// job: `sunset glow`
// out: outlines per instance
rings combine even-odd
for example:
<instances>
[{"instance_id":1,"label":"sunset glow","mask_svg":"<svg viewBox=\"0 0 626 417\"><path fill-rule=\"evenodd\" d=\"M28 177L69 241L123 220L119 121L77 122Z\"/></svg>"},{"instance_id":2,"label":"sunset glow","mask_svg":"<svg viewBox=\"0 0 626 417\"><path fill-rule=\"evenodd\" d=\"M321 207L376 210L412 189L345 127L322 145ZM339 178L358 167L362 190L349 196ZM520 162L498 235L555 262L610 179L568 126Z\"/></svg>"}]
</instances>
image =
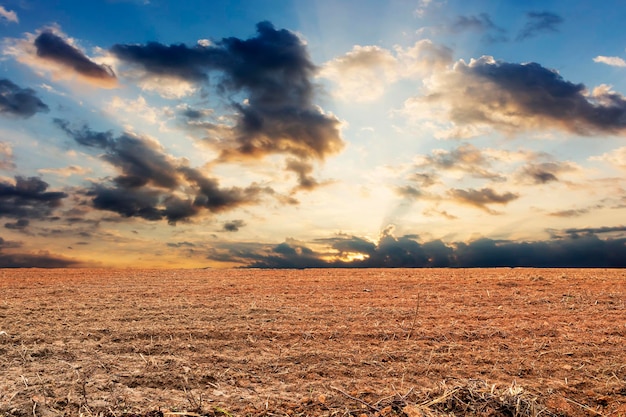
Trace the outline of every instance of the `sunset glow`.
<instances>
[{"instance_id":1,"label":"sunset glow","mask_svg":"<svg viewBox=\"0 0 626 417\"><path fill-rule=\"evenodd\" d=\"M626 266L626 46L622 35L626 8L620 1L502 1L421 0L407 1L223 1L109 0L85 1L0 0L0 267L227 267L292 268L321 267Z\"/></svg>"}]
</instances>

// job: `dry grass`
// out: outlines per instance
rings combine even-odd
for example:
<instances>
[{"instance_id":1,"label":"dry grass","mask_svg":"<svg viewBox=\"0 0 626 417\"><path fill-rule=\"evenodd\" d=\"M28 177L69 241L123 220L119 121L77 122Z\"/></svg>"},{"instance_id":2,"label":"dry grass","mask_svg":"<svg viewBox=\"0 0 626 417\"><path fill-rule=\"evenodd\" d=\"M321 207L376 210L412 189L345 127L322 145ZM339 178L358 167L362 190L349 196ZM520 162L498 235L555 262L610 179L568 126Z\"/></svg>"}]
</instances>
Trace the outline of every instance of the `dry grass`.
<instances>
[{"instance_id":1,"label":"dry grass","mask_svg":"<svg viewBox=\"0 0 626 417\"><path fill-rule=\"evenodd\" d=\"M0 417L15 416L156 417L160 415L219 416L405 416L464 415L505 416L626 416L626 270L552 270L492 269L486 270L128 271L82 270L54 271L4 271L0 283Z\"/></svg>"}]
</instances>

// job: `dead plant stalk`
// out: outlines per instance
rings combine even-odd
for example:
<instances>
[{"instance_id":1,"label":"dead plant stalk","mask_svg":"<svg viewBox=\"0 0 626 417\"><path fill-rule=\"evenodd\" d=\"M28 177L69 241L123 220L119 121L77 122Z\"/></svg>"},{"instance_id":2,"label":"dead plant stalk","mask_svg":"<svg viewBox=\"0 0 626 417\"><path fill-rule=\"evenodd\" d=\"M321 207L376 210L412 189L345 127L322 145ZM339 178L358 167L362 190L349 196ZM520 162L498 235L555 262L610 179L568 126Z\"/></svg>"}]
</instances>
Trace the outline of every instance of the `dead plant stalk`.
<instances>
[{"instance_id":1,"label":"dead plant stalk","mask_svg":"<svg viewBox=\"0 0 626 417\"><path fill-rule=\"evenodd\" d=\"M420 296L418 292L417 296L417 300L414 315L412 321L411 326L409 329L406 340L408 341L410 338L412 334L413 330L415 326L418 315L420 303Z\"/></svg>"}]
</instances>

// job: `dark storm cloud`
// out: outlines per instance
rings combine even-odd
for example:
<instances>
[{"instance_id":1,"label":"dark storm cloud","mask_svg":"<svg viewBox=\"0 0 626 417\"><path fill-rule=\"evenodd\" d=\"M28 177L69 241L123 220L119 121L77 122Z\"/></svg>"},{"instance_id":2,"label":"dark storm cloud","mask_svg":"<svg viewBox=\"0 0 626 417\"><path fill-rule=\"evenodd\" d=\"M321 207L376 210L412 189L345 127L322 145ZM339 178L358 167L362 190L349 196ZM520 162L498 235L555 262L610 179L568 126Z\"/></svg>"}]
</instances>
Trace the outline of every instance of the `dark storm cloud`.
<instances>
[{"instance_id":1,"label":"dark storm cloud","mask_svg":"<svg viewBox=\"0 0 626 417\"><path fill-rule=\"evenodd\" d=\"M250 245L239 247L234 243L215 252L223 262L240 262L250 267L265 268L308 268L331 267L371 268L422 267L626 267L626 238L602 240L592 233L581 236L570 235L545 241L520 242L482 238L468 242L447 243L437 240L421 243L415 235L396 237L385 231L377 244L354 236L341 235L333 238L316 240L316 245L322 243L328 245L328 250L321 252L315 251L304 244L290 239L278 245L270 246ZM625 228L598 228L600 230ZM345 255L352 255L352 259Z\"/></svg>"},{"instance_id":2,"label":"dark storm cloud","mask_svg":"<svg viewBox=\"0 0 626 417\"><path fill-rule=\"evenodd\" d=\"M235 232L240 231L238 230L246 225L244 221L242 220L233 220L231 221L225 222L223 225L223 231L231 232Z\"/></svg>"},{"instance_id":3,"label":"dark storm cloud","mask_svg":"<svg viewBox=\"0 0 626 417\"><path fill-rule=\"evenodd\" d=\"M49 184L37 177L26 177L16 176L14 184L6 182L0 182L0 216L18 218L43 219L50 215L54 209L60 206L63 199L69 196L63 192L55 192L47 191Z\"/></svg>"},{"instance_id":4,"label":"dark storm cloud","mask_svg":"<svg viewBox=\"0 0 626 417\"><path fill-rule=\"evenodd\" d=\"M449 105L449 119L457 125L486 124L505 131L512 132L542 128L556 128L584 135L615 133L623 133L626 128L626 97L603 85L589 92L583 84L577 84L564 80L556 71L545 68L536 63L527 63L521 64L496 61L489 57L482 57L468 63L460 61L448 72L440 75L441 79L423 100L427 102L444 102Z\"/></svg>"},{"instance_id":5,"label":"dark storm cloud","mask_svg":"<svg viewBox=\"0 0 626 417\"><path fill-rule=\"evenodd\" d=\"M30 222L26 219L18 219L17 221L12 223L10 222L4 224L4 227L8 229L21 230L27 228Z\"/></svg>"},{"instance_id":6,"label":"dark storm cloud","mask_svg":"<svg viewBox=\"0 0 626 417\"><path fill-rule=\"evenodd\" d=\"M616 226L612 227L608 227L588 228L575 228L565 229L564 232L569 235L590 234L597 234L619 232L626 232L626 226Z\"/></svg>"},{"instance_id":7,"label":"dark storm cloud","mask_svg":"<svg viewBox=\"0 0 626 417\"><path fill-rule=\"evenodd\" d=\"M175 158L167 154L159 143L151 139L129 133L124 133L116 137L110 132L95 132L85 126L79 129L73 129L66 121L58 119L54 122L78 143L85 146L104 150L103 159L120 171L120 175L112 179L111 184L102 183L93 185L86 193L92 200L93 206L97 209L115 212L125 217L136 217L152 221L166 219L171 225L198 215L203 208L213 212L221 212L256 202L261 194L272 194L273 190L257 186L222 188L216 179L208 177L199 170L188 166L186 160Z\"/></svg>"},{"instance_id":8,"label":"dark storm cloud","mask_svg":"<svg viewBox=\"0 0 626 417\"><path fill-rule=\"evenodd\" d=\"M150 42L144 45L117 44L112 46L111 52L120 59L143 68L146 72L157 75L163 75L176 77L185 80L204 81L208 79L206 71L214 65L213 61L225 60L224 53L215 48L209 48L198 45L189 48L183 44L165 45L155 42Z\"/></svg>"},{"instance_id":9,"label":"dark storm cloud","mask_svg":"<svg viewBox=\"0 0 626 417\"><path fill-rule=\"evenodd\" d=\"M309 248L295 242L284 242L270 249L268 254L261 256L254 256L257 260L251 263L250 267L263 268L290 268L294 269L305 268L316 268L331 267L336 266L320 258L320 255Z\"/></svg>"},{"instance_id":10,"label":"dark storm cloud","mask_svg":"<svg viewBox=\"0 0 626 417\"><path fill-rule=\"evenodd\" d=\"M341 254L352 253L358 253L370 255L376 251L376 245L370 241L356 236L340 235L334 238L318 239L315 242L324 243L336 250Z\"/></svg>"},{"instance_id":11,"label":"dark storm cloud","mask_svg":"<svg viewBox=\"0 0 626 417\"><path fill-rule=\"evenodd\" d=\"M0 252L0 268L65 268L79 265L79 262L74 260L47 253L27 254L29 253L4 253Z\"/></svg>"},{"instance_id":12,"label":"dark storm cloud","mask_svg":"<svg viewBox=\"0 0 626 417\"><path fill-rule=\"evenodd\" d=\"M124 174L115 181L119 183L126 181L127 185L134 186L140 186L149 183L155 186L170 189L174 188L181 182L176 172L176 161L170 156L165 154L159 144L144 138L128 134L121 134L113 143L104 159L113 165L121 169Z\"/></svg>"},{"instance_id":13,"label":"dark storm cloud","mask_svg":"<svg viewBox=\"0 0 626 417\"><path fill-rule=\"evenodd\" d=\"M492 204L505 205L519 197L519 195L510 192L506 192L502 194L499 194L491 188L483 188L479 190L473 189L466 190L460 189L453 189L449 191L449 195L455 200L460 203L470 205L484 210L490 213L494 214L497 213L493 211L487 206Z\"/></svg>"},{"instance_id":14,"label":"dark storm cloud","mask_svg":"<svg viewBox=\"0 0 626 417\"><path fill-rule=\"evenodd\" d=\"M540 242L520 242L498 241L487 239L480 239L467 244L458 244L455 253L456 257L455 263L467 267L531 266L538 267L622 267L626 266L626 239L612 239L602 240L593 234L581 237L571 237L555 240Z\"/></svg>"},{"instance_id":15,"label":"dark storm cloud","mask_svg":"<svg viewBox=\"0 0 626 417\"><path fill-rule=\"evenodd\" d=\"M285 30L276 30L270 22L262 22L257 25L257 36L246 40L235 38L225 38L211 45L188 47L182 44L166 46L155 42L144 45L114 45L110 51L120 59L143 69L147 74L172 77L199 82L208 82L208 72L217 71L222 77L216 77L217 90L230 96L234 93L244 92L248 97L244 103L232 102L231 106L236 112L234 125L227 129L231 140L220 140L212 143L222 151L222 158L254 157L259 158L271 153L287 153L302 159L313 158L321 159L340 150L344 146L339 134L339 121L333 116L323 113L313 102L316 89L312 81L317 69L310 59L304 43L292 32ZM192 112L186 115L194 119L198 114Z\"/></svg>"},{"instance_id":16,"label":"dark storm cloud","mask_svg":"<svg viewBox=\"0 0 626 417\"><path fill-rule=\"evenodd\" d=\"M7 241L0 236L0 268L59 268L75 266L79 263L73 260L58 256L53 255L47 252L42 251L35 254L14 252L14 249L21 248L22 244L18 242Z\"/></svg>"},{"instance_id":17,"label":"dark storm cloud","mask_svg":"<svg viewBox=\"0 0 626 417\"><path fill-rule=\"evenodd\" d=\"M192 199L182 199L159 190L151 188L127 188L118 186L94 185L86 194L92 198L93 207L97 209L115 212L126 218L136 217L151 221L166 219L172 225L179 221L185 221L199 213L199 208L194 205Z\"/></svg>"},{"instance_id":18,"label":"dark storm cloud","mask_svg":"<svg viewBox=\"0 0 626 417\"><path fill-rule=\"evenodd\" d=\"M4 238L0 237L0 251L6 249L20 248L22 245L20 242L10 241L5 240Z\"/></svg>"},{"instance_id":19,"label":"dark storm cloud","mask_svg":"<svg viewBox=\"0 0 626 417\"><path fill-rule=\"evenodd\" d=\"M558 32L558 26L564 21L562 17L556 14L549 12L530 12L526 14L527 20L525 26L521 29L516 38L519 41L528 39L544 33L554 32Z\"/></svg>"},{"instance_id":20,"label":"dark storm cloud","mask_svg":"<svg viewBox=\"0 0 626 417\"><path fill-rule=\"evenodd\" d=\"M234 208L257 201L260 195L264 193L268 194L272 194L273 190L267 187L263 187L253 184L245 188L237 187L233 187L226 189L219 187L219 182L215 179L204 176L199 170L184 166L179 169L188 181L196 186L196 195L193 203L195 207L202 207L207 209L212 212L220 212L227 211Z\"/></svg>"},{"instance_id":21,"label":"dark storm cloud","mask_svg":"<svg viewBox=\"0 0 626 417\"><path fill-rule=\"evenodd\" d=\"M124 133L114 139L112 132L95 132L85 126L79 129L72 129L67 121L55 119L54 123L63 130L78 143L84 146L100 148L108 151L101 157L121 170L123 174L115 179L116 184L130 188L143 186L149 183L154 186L171 189L179 185L179 176L177 172L177 161L167 155L158 143L149 139L128 133Z\"/></svg>"},{"instance_id":22,"label":"dark storm cloud","mask_svg":"<svg viewBox=\"0 0 626 417\"><path fill-rule=\"evenodd\" d=\"M50 31L44 31L35 39L34 44L37 50L37 55L44 59L52 61L79 74L84 77L90 79L109 83L114 82L116 77L111 68L105 65L98 65L85 56L79 49L67 43L64 39Z\"/></svg>"},{"instance_id":23,"label":"dark storm cloud","mask_svg":"<svg viewBox=\"0 0 626 417\"><path fill-rule=\"evenodd\" d=\"M191 242L184 241L182 242L168 242L167 245L168 247L179 248L185 248L183 247L191 248L196 247L196 244L195 244Z\"/></svg>"},{"instance_id":24,"label":"dark storm cloud","mask_svg":"<svg viewBox=\"0 0 626 417\"><path fill-rule=\"evenodd\" d=\"M28 118L39 112L48 112L50 108L37 97L35 91L29 88L22 88L7 79L0 79L0 114L24 118Z\"/></svg>"},{"instance_id":25,"label":"dark storm cloud","mask_svg":"<svg viewBox=\"0 0 626 417\"><path fill-rule=\"evenodd\" d=\"M96 185L86 194L93 198L93 205L96 209L116 212L125 217L139 217L148 220L159 220L163 218L163 212L156 207L160 200L160 193L155 190L147 189L135 189L131 190L121 187L109 187Z\"/></svg>"}]
</instances>

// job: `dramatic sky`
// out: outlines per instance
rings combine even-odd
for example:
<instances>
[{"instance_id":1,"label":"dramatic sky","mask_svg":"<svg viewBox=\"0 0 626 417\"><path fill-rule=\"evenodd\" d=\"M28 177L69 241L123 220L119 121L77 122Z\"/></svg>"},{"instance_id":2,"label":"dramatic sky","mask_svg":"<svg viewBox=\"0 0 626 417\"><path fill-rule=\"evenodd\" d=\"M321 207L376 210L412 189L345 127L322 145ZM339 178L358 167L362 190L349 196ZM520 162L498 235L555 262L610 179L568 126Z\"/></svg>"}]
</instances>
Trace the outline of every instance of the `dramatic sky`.
<instances>
[{"instance_id":1,"label":"dramatic sky","mask_svg":"<svg viewBox=\"0 0 626 417\"><path fill-rule=\"evenodd\" d=\"M623 1L309 0L178 0L0 0L0 267L38 266L133 267L237 267L588 266L626 266L626 7Z\"/></svg>"}]
</instances>

